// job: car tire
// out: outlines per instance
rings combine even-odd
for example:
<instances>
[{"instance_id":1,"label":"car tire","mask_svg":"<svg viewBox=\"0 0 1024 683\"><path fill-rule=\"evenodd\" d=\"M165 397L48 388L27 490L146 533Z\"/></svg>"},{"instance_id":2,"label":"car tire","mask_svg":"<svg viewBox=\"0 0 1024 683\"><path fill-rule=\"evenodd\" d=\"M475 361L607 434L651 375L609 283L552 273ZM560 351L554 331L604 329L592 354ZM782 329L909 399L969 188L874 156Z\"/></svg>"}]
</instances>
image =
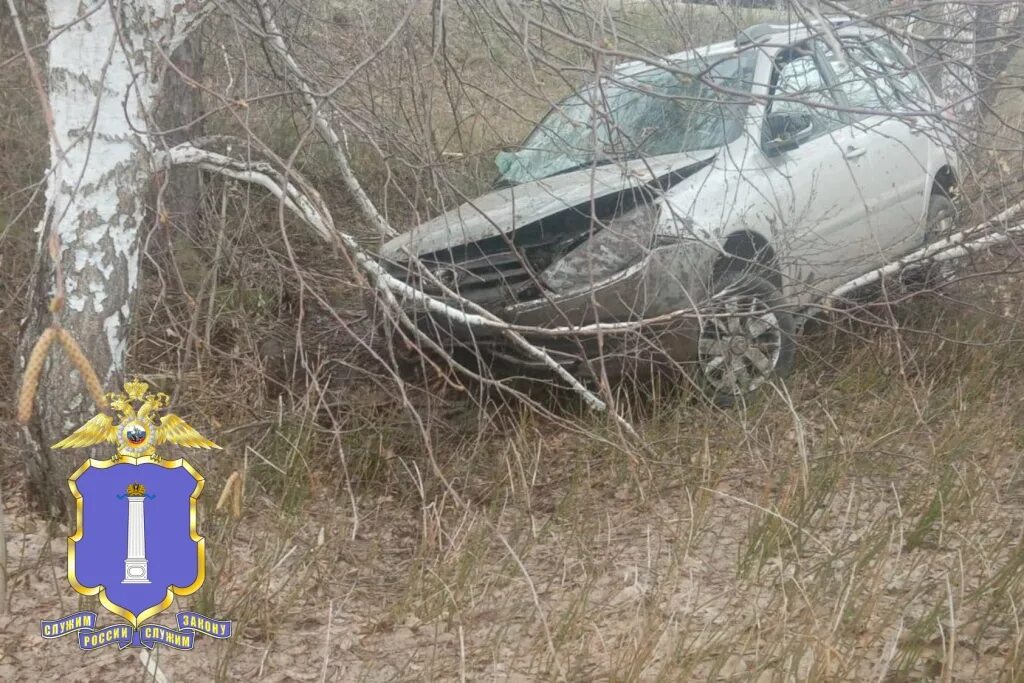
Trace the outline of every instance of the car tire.
<instances>
[{"instance_id":1,"label":"car tire","mask_svg":"<svg viewBox=\"0 0 1024 683\"><path fill-rule=\"evenodd\" d=\"M925 230L925 246L953 234L957 228L957 209L951 199L943 194L933 194L930 198ZM905 291L912 292L930 291L947 283L952 279L953 270L949 262L930 262L923 265L906 269L900 276Z\"/></svg>"},{"instance_id":2,"label":"car tire","mask_svg":"<svg viewBox=\"0 0 1024 683\"><path fill-rule=\"evenodd\" d=\"M715 280L709 304L703 309L698 342L699 379L705 396L717 406L728 407L759 390L766 383L786 376L792 368L795 354L795 322L778 287L767 279L748 272L726 271Z\"/></svg>"}]
</instances>

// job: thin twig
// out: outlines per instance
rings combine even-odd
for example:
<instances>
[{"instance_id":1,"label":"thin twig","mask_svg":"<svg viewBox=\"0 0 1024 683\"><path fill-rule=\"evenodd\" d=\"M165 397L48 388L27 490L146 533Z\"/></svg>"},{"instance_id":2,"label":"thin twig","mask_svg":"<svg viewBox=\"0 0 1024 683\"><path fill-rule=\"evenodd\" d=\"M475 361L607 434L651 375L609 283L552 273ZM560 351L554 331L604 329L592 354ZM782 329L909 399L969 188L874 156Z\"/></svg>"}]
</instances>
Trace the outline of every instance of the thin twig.
<instances>
[{"instance_id":1,"label":"thin twig","mask_svg":"<svg viewBox=\"0 0 1024 683\"><path fill-rule=\"evenodd\" d=\"M139 657L146 671L153 679L157 683L171 683L169 678L158 665L156 655L159 649L155 648L139 650Z\"/></svg>"},{"instance_id":2,"label":"thin twig","mask_svg":"<svg viewBox=\"0 0 1024 683\"><path fill-rule=\"evenodd\" d=\"M6 538L3 487L0 484L0 615L4 615L8 614L8 585L7 562Z\"/></svg>"},{"instance_id":3,"label":"thin twig","mask_svg":"<svg viewBox=\"0 0 1024 683\"><path fill-rule=\"evenodd\" d=\"M558 662L557 653L544 611L540 603L539 597L531 577L525 566L515 551L511 546L503 534L498 533L498 538L506 548L513 559L519 568L527 584L540 622L544 632L549 653L552 659L553 664L559 671L561 667Z\"/></svg>"},{"instance_id":4,"label":"thin twig","mask_svg":"<svg viewBox=\"0 0 1024 683\"><path fill-rule=\"evenodd\" d=\"M346 186L362 212L382 237L391 237L398 234L380 213L365 191L352 170L338 134L322 111L321 107L308 84L308 80L290 52L266 2L257 0L257 4L261 18L267 30L267 37L270 45L287 67L290 75L286 77L301 94L308 113L312 119L317 130L325 139Z\"/></svg>"}]
</instances>

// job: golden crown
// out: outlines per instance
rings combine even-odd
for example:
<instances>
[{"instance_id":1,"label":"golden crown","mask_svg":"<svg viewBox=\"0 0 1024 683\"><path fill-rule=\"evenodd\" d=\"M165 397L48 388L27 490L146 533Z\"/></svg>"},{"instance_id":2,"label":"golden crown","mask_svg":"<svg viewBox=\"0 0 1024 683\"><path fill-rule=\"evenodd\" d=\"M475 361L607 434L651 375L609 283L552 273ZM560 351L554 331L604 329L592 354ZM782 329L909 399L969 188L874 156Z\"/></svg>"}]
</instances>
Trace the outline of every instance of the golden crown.
<instances>
[{"instance_id":1,"label":"golden crown","mask_svg":"<svg viewBox=\"0 0 1024 683\"><path fill-rule=\"evenodd\" d=\"M126 491L128 496L133 496L133 497L145 495L146 490L144 485L140 483L136 482L128 485Z\"/></svg>"},{"instance_id":2,"label":"golden crown","mask_svg":"<svg viewBox=\"0 0 1024 683\"><path fill-rule=\"evenodd\" d=\"M164 393L151 394L147 393L149 386L146 382L140 381L137 377L123 384L124 393L109 393L105 395L110 407L125 417L133 417L137 415L141 418L148 417L151 413L167 406L170 398ZM137 411L133 404L141 401L143 405Z\"/></svg>"},{"instance_id":3,"label":"golden crown","mask_svg":"<svg viewBox=\"0 0 1024 683\"><path fill-rule=\"evenodd\" d=\"M141 381L137 378L134 378L130 381L126 382L123 386L125 392L130 400L135 401L143 400L149 385L145 382Z\"/></svg>"}]
</instances>

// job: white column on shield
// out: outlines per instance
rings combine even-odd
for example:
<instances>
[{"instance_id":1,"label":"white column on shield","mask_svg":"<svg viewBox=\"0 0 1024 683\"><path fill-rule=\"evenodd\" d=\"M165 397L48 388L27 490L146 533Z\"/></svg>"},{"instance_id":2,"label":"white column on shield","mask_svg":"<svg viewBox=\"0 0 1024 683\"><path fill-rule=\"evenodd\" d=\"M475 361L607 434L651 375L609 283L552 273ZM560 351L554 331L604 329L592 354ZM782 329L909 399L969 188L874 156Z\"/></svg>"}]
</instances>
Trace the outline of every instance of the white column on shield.
<instances>
[{"instance_id":1,"label":"white column on shield","mask_svg":"<svg viewBox=\"0 0 1024 683\"><path fill-rule=\"evenodd\" d=\"M146 557L145 545L144 496L128 496L129 503L127 556L125 560L125 577L121 583L151 583L148 579L148 563Z\"/></svg>"}]
</instances>

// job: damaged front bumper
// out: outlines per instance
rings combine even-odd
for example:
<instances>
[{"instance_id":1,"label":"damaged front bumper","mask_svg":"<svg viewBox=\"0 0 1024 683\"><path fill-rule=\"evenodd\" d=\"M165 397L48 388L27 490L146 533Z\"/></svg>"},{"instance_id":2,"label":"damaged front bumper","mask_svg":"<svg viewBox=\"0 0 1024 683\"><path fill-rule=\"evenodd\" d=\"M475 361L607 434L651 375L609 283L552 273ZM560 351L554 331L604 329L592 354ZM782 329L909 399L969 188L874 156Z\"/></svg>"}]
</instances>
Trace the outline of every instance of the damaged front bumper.
<instances>
[{"instance_id":1,"label":"damaged front bumper","mask_svg":"<svg viewBox=\"0 0 1024 683\"><path fill-rule=\"evenodd\" d=\"M627 323L697 307L706 286L708 251L687 217L676 216L662 200L669 189L712 166L718 150L710 149L602 165L560 174L492 192L457 207L382 245L380 255L387 272L413 289L467 314L479 314L481 309L516 327L528 341L546 350L557 363L581 375L603 363L602 375L629 361L658 357L679 360L692 354L696 336L693 316L674 318L665 324L642 326ZM510 366L516 371L545 369L545 360L521 351L501 329L473 324L430 308L423 296L411 295L401 301L408 321L445 352L494 365Z\"/></svg>"},{"instance_id":2,"label":"damaged front bumper","mask_svg":"<svg viewBox=\"0 0 1024 683\"><path fill-rule=\"evenodd\" d=\"M487 306L486 310L514 326L528 342L545 351L558 364L579 377L623 374L637 367L687 361L695 355L699 327L695 313L707 287L702 264L711 260L704 255L688 252L675 246L653 250L639 262L600 282L585 282L563 294L544 291L530 300ZM548 374L551 369L544 361L524 351L501 329L474 325L428 309L423 301L405 300L401 305L416 328L457 359L483 365L500 374ZM480 312L454 298L436 297L455 310L472 315ZM639 321L652 319L656 321L645 325Z\"/></svg>"}]
</instances>

